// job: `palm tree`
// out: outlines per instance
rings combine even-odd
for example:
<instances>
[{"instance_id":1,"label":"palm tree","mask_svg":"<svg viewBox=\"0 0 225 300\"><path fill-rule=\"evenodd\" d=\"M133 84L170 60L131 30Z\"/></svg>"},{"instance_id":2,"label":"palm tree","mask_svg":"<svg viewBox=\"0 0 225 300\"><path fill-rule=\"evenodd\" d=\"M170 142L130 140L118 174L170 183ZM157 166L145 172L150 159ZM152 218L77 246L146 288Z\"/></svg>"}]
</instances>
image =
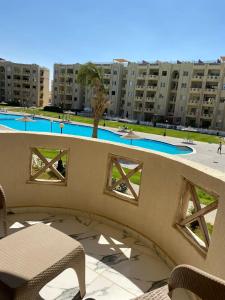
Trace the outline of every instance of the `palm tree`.
<instances>
[{"instance_id":1,"label":"palm tree","mask_svg":"<svg viewBox=\"0 0 225 300\"><path fill-rule=\"evenodd\" d=\"M97 139L97 135L99 122L103 114L109 103L104 86L102 73L101 70L96 67L93 63L89 62L80 67L79 72L78 70L77 81L78 83L84 86L90 86L93 90L93 97L91 101L91 105L93 110L93 115L94 119L93 124L93 130L92 137Z\"/></svg>"}]
</instances>

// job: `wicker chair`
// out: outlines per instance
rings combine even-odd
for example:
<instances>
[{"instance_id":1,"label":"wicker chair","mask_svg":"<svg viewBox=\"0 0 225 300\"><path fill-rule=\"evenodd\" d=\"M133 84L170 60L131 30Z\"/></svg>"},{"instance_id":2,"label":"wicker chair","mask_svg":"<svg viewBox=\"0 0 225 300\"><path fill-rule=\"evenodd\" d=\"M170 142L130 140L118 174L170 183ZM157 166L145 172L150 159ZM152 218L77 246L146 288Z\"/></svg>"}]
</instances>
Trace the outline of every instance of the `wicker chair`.
<instances>
[{"instance_id":1,"label":"wicker chair","mask_svg":"<svg viewBox=\"0 0 225 300\"><path fill-rule=\"evenodd\" d=\"M80 290L80 295L82 299L86 293L85 282L85 253L81 244L77 241L63 233L49 226L40 223L21 230L15 233L0 239L0 299L9 300L31 300L40 299L39 292L41 288L67 268L73 268L77 274ZM2 187L0 185L0 205L2 217L4 233L7 234L6 210L5 201L5 195Z\"/></svg>"},{"instance_id":2,"label":"wicker chair","mask_svg":"<svg viewBox=\"0 0 225 300\"><path fill-rule=\"evenodd\" d=\"M186 289L190 291L199 297L203 300L225 300L225 282L221 279L189 265L179 265L173 269L168 281L168 285L154 290L150 292L140 296L133 300L171 300L173 290L177 288L182 288Z\"/></svg>"}]
</instances>

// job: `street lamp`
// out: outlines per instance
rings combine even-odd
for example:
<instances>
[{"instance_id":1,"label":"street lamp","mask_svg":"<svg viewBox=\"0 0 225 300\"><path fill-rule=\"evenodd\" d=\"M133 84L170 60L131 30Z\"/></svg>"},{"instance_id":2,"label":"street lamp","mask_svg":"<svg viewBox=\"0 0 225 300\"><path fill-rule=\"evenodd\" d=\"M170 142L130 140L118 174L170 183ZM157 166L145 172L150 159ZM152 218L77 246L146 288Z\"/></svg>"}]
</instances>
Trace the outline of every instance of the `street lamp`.
<instances>
[{"instance_id":1,"label":"street lamp","mask_svg":"<svg viewBox=\"0 0 225 300\"><path fill-rule=\"evenodd\" d=\"M61 131L61 135L62 133L62 131L64 127L64 124L62 123L59 124Z\"/></svg>"},{"instance_id":2,"label":"street lamp","mask_svg":"<svg viewBox=\"0 0 225 300\"><path fill-rule=\"evenodd\" d=\"M164 132L164 136L166 136L167 127L168 121L167 119L166 122L165 120L166 126Z\"/></svg>"},{"instance_id":3,"label":"street lamp","mask_svg":"<svg viewBox=\"0 0 225 300\"><path fill-rule=\"evenodd\" d=\"M52 133L53 121L54 120L50 120L51 133Z\"/></svg>"}]
</instances>

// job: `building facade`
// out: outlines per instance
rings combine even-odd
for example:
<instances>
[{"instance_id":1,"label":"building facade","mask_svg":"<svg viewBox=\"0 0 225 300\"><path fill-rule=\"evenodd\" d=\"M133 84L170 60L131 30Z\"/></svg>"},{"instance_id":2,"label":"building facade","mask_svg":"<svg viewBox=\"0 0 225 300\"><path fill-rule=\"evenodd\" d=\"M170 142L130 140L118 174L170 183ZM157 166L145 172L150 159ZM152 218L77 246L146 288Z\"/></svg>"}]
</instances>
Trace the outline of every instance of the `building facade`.
<instances>
[{"instance_id":1,"label":"building facade","mask_svg":"<svg viewBox=\"0 0 225 300\"><path fill-rule=\"evenodd\" d=\"M197 127L220 129L225 129L225 58L223 57L214 62L182 62L170 63L157 61L153 63L146 62L136 63L123 60L116 60L112 63L95 64L102 69L105 87L107 91L110 103L107 113L110 116L126 118L142 121L158 121ZM84 88L79 86L76 81L76 76L79 70L80 64L69 65L57 64L54 67L53 94L53 104L61 106L66 109L91 109L91 104L92 92L90 88Z\"/></svg>"},{"instance_id":2,"label":"building facade","mask_svg":"<svg viewBox=\"0 0 225 300\"><path fill-rule=\"evenodd\" d=\"M11 61L0 60L0 102L12 103L16 105L29 107L32 106L36 106L38 107L48 105L49 99L49 71L47 68L41 67L35 64L21 64L10 62Z\"/></svg>"}]
</instances>

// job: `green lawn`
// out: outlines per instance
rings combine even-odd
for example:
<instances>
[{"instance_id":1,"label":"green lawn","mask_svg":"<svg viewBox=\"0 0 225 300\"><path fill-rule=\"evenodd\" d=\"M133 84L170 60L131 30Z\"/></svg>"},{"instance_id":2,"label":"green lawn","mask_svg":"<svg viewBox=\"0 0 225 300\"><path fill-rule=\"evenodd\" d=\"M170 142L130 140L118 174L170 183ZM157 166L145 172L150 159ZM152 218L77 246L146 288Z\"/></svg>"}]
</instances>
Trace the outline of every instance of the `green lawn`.
<instances>
[{"instance_id":1,"label":"green lawn","mask_svg":"<svg viewBox=\"0 0 225 300\"><path fill-rule=\"evenodd\" d=\"M134 184L140 185L141 173L142 172L137 172L129 178L130 182L132 182ZM112 173L112 177L117 180L118 180L122 177L121 176L117 168L115 167L113 167ZM126 174L130 172L132 170L128 168L123 168L123 170L124 170Z\"/></svg>"},{"instance_id":2,"label":"green lawn","mask_svg":"<svg viewBox=\"0 0 225 300\"><path fill-rule=\"evenodd\" d=\"M188 137L190 139L195 140L193 141L198 141L210 143L219 143L219 138L216 136L198 133L192 132L187 132L170 129L167 129L167 136L179 138L184 139ZM142 132L159 135L163 135L165 130L164 128L158 128L149 126L132 124L124 123L114 121L110 121L106 120L106 126L110 127L115 128L121 127L123 125L128 127L128 128L138 132ZM61 119L63 119L63 114L52 112L43 111L43 109L39 108L33 109L15 108L13 107L0 105L0 107L3 107L7 109L7 110L19 112L25 112L31 114L39 115L58 118L59 114ZM91 118L79 116L70 116L70 120L83 123L91 124L93 123L93 119ZM103 125L103 120L101 120L99 125Z\"/></svg>"},{"instance_id":3,"label":"green lawn","mask_svg":"<svg viewBox=\"0 0 225 300\"><path fill-rule=\"evenodd\" d=\"M214 202L215 202L216 198L209 194L205 191L200 188L196 187L196 191L201 204L208 205Z\"/></svg>"}]
</instances>

